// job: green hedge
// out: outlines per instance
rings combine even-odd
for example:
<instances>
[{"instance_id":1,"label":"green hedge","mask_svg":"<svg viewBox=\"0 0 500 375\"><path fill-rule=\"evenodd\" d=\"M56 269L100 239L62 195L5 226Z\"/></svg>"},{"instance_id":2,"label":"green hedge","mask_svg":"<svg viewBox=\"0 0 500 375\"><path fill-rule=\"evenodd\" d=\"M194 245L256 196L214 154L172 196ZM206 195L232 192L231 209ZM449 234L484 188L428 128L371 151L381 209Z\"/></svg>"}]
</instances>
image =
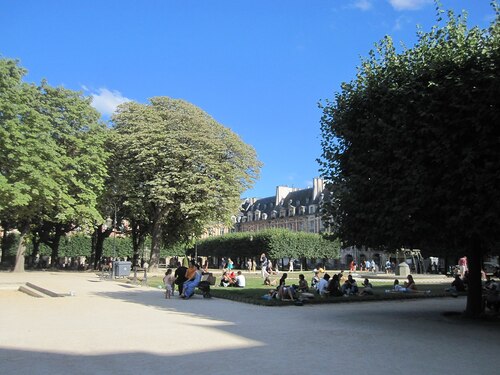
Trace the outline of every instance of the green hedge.
<instances>
[{"instance_id":1,"label":"green hedge","mask_svg":"<svg viewBox=\"0 0 500 375\"><path fill-rule=\"evenodd\" d=\"M250 232L233 233L218 237L212 237L199 241L197 246L198 255L209 256L248 257L257 257L264 252L274 259L285 258L326 258L333 259L338 258L340 247L340 243L338 240L332 241L325 239L322 235L304 232L295 232L283 229L271 229L254 233Z\"/></svg>"},{"instance_id":2,"label":"green hedge","mask_svg":"<svg viewBox=\"0 0 500 375\"><path fill-rule=\"evenodd\" d=\"M303 232L294 232L283 229L271 229L254 233L246 232L234 233L202 240L197 242L197 252L199 256L252 257L257 257L264 252L273 259L286 258L324 258L333 259L338 258L340 244L337 240L331 241L318 234ZM61 241L59 249L59 257L91 256L91 237L83 234L65 236ZM127 237L106 238L103 245L103 256L111 256L115 253L117 257L133 257L133 248L131 238ZM182 256L187 253L185 245L179 244L160 249L160 257L175 256ZM8 234L8 255L15 256L19 236L15 234ZM40 244L40 255L50 255L51 251L48 246ZM145 244L146 249L151 247L151 242L148 237ZM27 254L32 254L32 245L28 244Z\"/></svg>"}]
</instances>

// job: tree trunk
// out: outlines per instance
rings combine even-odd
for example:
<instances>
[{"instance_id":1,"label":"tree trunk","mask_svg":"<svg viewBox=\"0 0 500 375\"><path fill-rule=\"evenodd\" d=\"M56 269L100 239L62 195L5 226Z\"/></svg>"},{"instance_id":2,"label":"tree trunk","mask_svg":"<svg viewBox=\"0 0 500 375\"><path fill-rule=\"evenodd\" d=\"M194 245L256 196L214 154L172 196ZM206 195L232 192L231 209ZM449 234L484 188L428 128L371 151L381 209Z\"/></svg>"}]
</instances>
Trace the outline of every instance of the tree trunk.
<instances>
[{"instance_id":1,"label":"tree trunk","mask_svg":"<svg viewBox=\"0 0 500 375\"><path fill-rule=\"evenodd\" d=\"M1 248L1 262L3 263L6 261L7 257L7 229L5 228L4 227L2 235Z\"/></svg>"},{"instance_id":2,"label":"tree trunk","mask_svg":"<svg viewBox=\"0 0 500 375\"><path fill-rule=\"evenodd\" d=\"M133 248L133 266L140 266L140 252L144 245L145 240L146 232L145 226L141 226L141 222L132 221L131 224L132 231L131 229Z\"/></svg>"},{"instance_id":3,"label":"tree trunk","mask_svg":"<svg viewBox=\"0 0 500 375\"><path fill-rule=\"evenodd\" d=\"M33 239L32 243L33 247L32 258L35 259L36 259L39 254L40 250L40 242L41 244L40 236L35 232L33 235L34 238Z\"/></svg>"},{"instance_id":4,"label":"tree trunk","mask_svg":"<svg viewBox=\"0 0 500 375\"><path fill-rule=\"evenodd\" d=\"M21 232L18 247L16 255L16 259L15 266L13 271L16 272L24 272L25 270L25 262L26 242L26 238L30 228L28 223L22 226Z\"/></svg>"},{"instance_id":5,"label":"tree trunk","mask_svg":"<svg viewBox=\"0 0 500 375\"><path fill-rule=\"evenodd\" d=\"M158 267L159 262L160 252L162 237L162 232L161 223L159 219L155 219L153 223L152 232L151 257L150 255L149 267L148 271L152 271L153 269Z\"/></svg>"},{"instance_id":6,"label":"tree trunk","mask_svg":"<svg viewBox=\"0 0 500 375\"><path fill-rule=\"evenodd\" d=\"M56 224L55 228L55 232L54 236L50 245L51 251L51 264L52 268L53 268L57 267L59 259L59 248L60 240L62 236L64 233L62 230L62 225L60 224Z\"/></svg>"},{"instance_id":7,"label":"tree trunk","mask_svg":"<svg viewBox=\"0 0 500 375\"><path fill-rule=\"evenodd\" d=\"M105 239L110 236L111 232L112 232L113 228L107 229L103 231L103 225L99 225L95 230L94 237L95 235L95 255L94 264L93 262L94 269L98 269L99 263L103 255L103 244Z\"/></svg>"},{"instance_id":8,"label":"tree trunk","mask_svg":"<svg viewBox=\"0 0 500 375\"><path fill-rule=\"evenodd\" d=\"M98 227L94 226L94 233L92 234L91 241L91 250L89 263L89 267L92 267L92 269L97 270L96 253L97 233Z\"/></svg>"},{"instance_id":9,"label":"tree trunk","mask_svg":"<svg viewBox=\"0 0 500 375\"><path fill-rule=\"evenodd\" d=\"M467 255L468 259L468 292L467 303L465 313L466 316L474 318L480 316L483 311L482 294L482 283L481 279L482 259L482 255L483 249L480 240L477 238L473 238L470 249Z\"/></svg>"}]
</instances>

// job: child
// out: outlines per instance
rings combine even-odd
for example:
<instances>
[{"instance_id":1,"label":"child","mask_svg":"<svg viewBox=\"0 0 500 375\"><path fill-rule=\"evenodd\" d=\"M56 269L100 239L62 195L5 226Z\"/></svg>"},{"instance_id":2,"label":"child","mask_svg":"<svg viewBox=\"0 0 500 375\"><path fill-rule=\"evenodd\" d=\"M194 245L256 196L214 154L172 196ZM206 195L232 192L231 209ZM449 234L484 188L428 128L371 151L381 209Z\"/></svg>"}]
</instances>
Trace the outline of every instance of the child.
<instances>
[{"instance_id":1,"label":"child","mask_svg":"<svg viewBox=\"0 0 500 375\"><path fill-rule=\"evenodd\" d=\"M165 276L163 279L163 283L164 281L166 291L165 296L166 299L170 299L171 295L173 295L173 284L175 280L175 278L173 274L172 273L172 269L168 269L166 273L165 272Z\"/></svg>"}]
</instances>

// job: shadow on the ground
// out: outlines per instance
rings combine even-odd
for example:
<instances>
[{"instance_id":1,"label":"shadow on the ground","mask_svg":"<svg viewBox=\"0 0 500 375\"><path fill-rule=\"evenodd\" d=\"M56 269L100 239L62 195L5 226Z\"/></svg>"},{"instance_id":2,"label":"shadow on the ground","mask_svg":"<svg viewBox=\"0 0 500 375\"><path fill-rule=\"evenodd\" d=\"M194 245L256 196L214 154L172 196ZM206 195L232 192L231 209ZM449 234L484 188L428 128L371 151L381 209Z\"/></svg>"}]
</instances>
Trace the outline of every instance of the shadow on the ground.
<instances>
[{"instance_id":1,"label":"shadow on the ground","mask_svg":"<svg viewBox=\"0 0 500 375\"><path fill-rule=\"evenodd\" d=\"M224 373L232 365L222 361L218 363L212 359L221 353L208 351L194 354L168 355L158 355L146 352L115 353L95 355L51 353L27 350L20 350L0 348L1 373L7 375L68 375L84 375L93 374L106 375L111 374L116 375L159 374L166 373L174 375L179 374L199 373L210 374ZM235 349L233 355L240 363L252 368L255 357L258 353L253 352L253 348ZM249 374L252 372L244 371L239 374Z\"/></svg>"},{"instance_id":2,"label":"shadow on the ground","mask_svg":"<svg viewBox=\"0 0 500 375\"><path fill-rule=\"evenodd\" d=\"M0 348L1 374L53 375L64 374L158 374L163 372L171 374L201 373L212 374L235 372L244 375L264 371L268 374L303 374L307 368L316 373L333 373L350 369L356 374L366 371L366 359L388 357L399 347L406 347L410 341L414 353L418 353L377 372L387 375L403 373L410 367L416 373L436 374L447 373L451 362L457 370L455 374L473 373L478 364L495 357L498 348L491 344L498 335L489 327L466 325L443 317L441 310L448 300L454 309L465 307L465 299L442 299L438 305L435 299L390 302L356 303L319 306L292 306L288 308L276 309L217 299L203 299L199 294L188 300L181 300L176 296L168 301L161 290L152 288L138 288L116 291L94 292L96 296L113 299L121 302L117 309L126 309L128 304L137 304L145 307L144 317L149 309L185 314L202 320L192 320L194 326L207 324L202 319L220 322L209 327L252 341L247 347L218 350L211 349L211 342L207 342L204 350L194 353L157 355L148 351L148 336L144 337L144 352L97 354L71 354ZM476 344L483 349L472 356L470 350L459 347L444 360L430 359L437 349L450 346L459 332L461 343ZM165 345L175 347L176 340L196 340L196 337L173 337L165 331ZM128 322L120 329L136 329L138 322ZM61 338L72 333L70 331L57 331ZM365 353L370 353L370 357L362 357ZM429 355L425 362L422 355ZM341 346L348 349L335 350Z\"/></svg>"}]
</instances>

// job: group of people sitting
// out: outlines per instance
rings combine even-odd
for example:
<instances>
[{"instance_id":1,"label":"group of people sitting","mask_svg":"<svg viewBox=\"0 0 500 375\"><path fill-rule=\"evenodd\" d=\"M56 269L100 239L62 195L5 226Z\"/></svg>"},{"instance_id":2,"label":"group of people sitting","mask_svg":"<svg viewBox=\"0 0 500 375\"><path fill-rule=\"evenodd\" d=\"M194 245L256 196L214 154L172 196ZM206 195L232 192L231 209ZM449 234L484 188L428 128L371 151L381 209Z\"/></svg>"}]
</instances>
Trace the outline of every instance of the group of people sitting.
<instances>
[{"instance_id":1,"label":"group of people sitting","mask_svg":"<svg viewBox=\"0 0 500 375\"><path fill-rule=\"evenodd\" d=\"M346 278L343 272L335 274L331 277L328 273L325 273L322 278L320 276L321 270L315 270L313 279L312 277L311 285L320 296L330 295L331 296L340 296L363 295L373 295L373 287L368 278L364 279L361 290L358 286L357 282L350 273Z\"/></svg>"},{"instance_id":2,"label":"group of people sitting","mask_svg":"<svg viewBox=\"0 0 500 375\"><path fill-rule=\"evenodd\" d=\"M287 285L286 282L288 276L287 273L283 273L279 281L279 285L276 288L269 291L268 295L264 296L270 299L275 298L283 301L286 300L295 301L298 297L298 293L304 291L304 284L301 284L301 281L305 281L303 274L299 275L299 285ZM305 287L307 291L307 282L305 282Z\"/></svg>"},{"instance_id":3,"label":"group of people sitting","mask_svg":"<svg viewBox=\"0 0 500 375\"><path fill-rule=\"evenodd\" d=\"M485 275L483 270L482 272L482 289L483 301L484 307L486 307L497 312L500 311L500 282L495 280L489 275ZM458 273L454 274L454 279L450 286L444 290L450 293L453 297L457 297L460 292L466 292L468 285L468 271L465 271L463 277Z\"/></svg>"},{"instance_id":4,"label":"group of people sitting","mask_svg":"<svg viewBox=\"0 0 500 375\"><path fill-rule=\"evenodd\" d=\"M163 280L165 287L165 298L169 299L174 293L175 285L178 285L179 296L184 299L188 299L193 296L195 290L200 284L203 273L200 266L193 261L191 261L189 267L182 266L180 262L177 264L177 268L173 274L172 269L168 269Z\"/></svg>"},{"instance_id":5,"label":"group of people sitting","mask_svg":"<svg viewBox=\"0 0 500 375\"><path fill-rule=\"evenodd\" d=\"M408 275L407 277L407 281L405 281L403 285L400 285L399 280L395 279L393 284L393 288L385 291L387 293L395 292L412 293L424 293L429 294L431 290L427 290L423 291L418 290L417 286L412 275Z\"/></svg>"},{"instance_id":6,"label":"group of people sitting","mask_svg":"<svg viewBox=\"0 0 500 375\"><path fill-rule=\"evenodd\" d=\"M346 279L342 273L336 274L332 277L327 273L320 277L321 270L314 270L314 276L311 281L311 289L303 274L299 274L299 280L298 285L286 285L287 273L283 274L276 289L269 291L270 298L276 298L282 300L289 300L313 298L315 293L321 296L329 295L334 296L365 295L373 295L372 285L366 277L360 290L355 279L349 274Z\"/></svg>"},{"instance_id":7,"label":"group of people sitting","mask_svg":"<svg viewBox=\"0 0 500 375\"><path fill-rule=\"evenodd\" d=\"M237 273L231 270L224 270L222 275L221 280L219 285L222 287L235 287L244 288L246 285L246 281L245 277L242 273L241 271L237 271Z\"/></svg>"}]
</instances>

